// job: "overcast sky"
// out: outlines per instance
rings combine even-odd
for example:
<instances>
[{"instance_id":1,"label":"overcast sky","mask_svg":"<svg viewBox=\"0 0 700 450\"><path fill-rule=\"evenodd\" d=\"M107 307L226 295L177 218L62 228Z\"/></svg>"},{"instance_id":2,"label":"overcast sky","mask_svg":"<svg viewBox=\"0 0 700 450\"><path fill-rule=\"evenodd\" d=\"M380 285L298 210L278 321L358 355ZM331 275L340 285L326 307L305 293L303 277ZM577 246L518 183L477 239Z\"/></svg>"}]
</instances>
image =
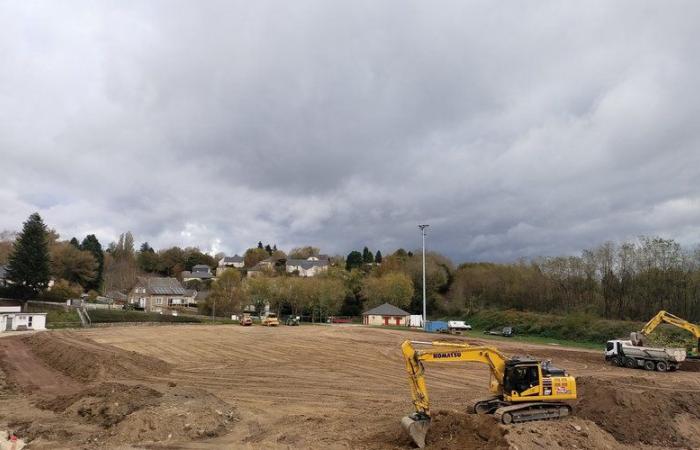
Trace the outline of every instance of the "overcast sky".
<instances>
[{"instance_id":1,"label":"overcast sky","mask_svg":"<svg viewBox=\"0 0 700 450\"><path fill-rule=\"evenodd\" d=\"M15 229L35 210L65 238L95 233L105 245L127 230L157 248L178 244L234 254L262 240L283 248L311 244L333 255L366 245L384 252L420 247L419 223L430 223L428 246L457 260L512 260L519 257L573 253L606 240L621 240L641 234L658 234L694 246L700 237L700 1L505 2L480 1L247 1L39 2L20 0L0 4L0 229Z\"/></svg>"}]
</instances>

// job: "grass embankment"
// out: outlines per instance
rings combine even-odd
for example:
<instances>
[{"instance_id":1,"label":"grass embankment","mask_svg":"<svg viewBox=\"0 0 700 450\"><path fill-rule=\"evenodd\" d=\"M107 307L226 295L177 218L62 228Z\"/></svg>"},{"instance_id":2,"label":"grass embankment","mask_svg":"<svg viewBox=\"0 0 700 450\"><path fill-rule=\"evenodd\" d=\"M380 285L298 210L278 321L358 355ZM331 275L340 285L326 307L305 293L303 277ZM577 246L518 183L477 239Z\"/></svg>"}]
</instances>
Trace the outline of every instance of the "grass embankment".
<instances>
[{"instance_id":1,"label":"grass embankment","mask_svg":"<svg viewBox=\"0 0 700 450\"><path fill-rule=\"evenodd\" d=\"M168 314L150 313L134 310L116 310L99 309L95 310L89 310L88 313L92 323L109 323L132 322L147 322L170 323L226 323L231 324L239 322L218 317L212 322L211 318L207 318L200 316L179 315L175 316Z\"/></svg>"},{"instance_id":2,"label":"grass embankment","mask_svg":"<svg viewBox=\"0 0 700 450\"><path fill-rule=\"evenodd\" d=\"M469 334L474 336L484 330L497 329L507 326L512 326L517 334L512 339L535 343L553 343L562 345L583 347L600 349L607 340L619 338L628 339L631 331L639 331L645 323L639 322L602 319L590 314L576 313L561 315L544 314L509 310L503 311L492 310L479 312L464 319L475 329ZM648 339L649 343L653 345L683 347L691 347L693 343L692 337L685 331L662 324ZM491 336L481 334L487 338Z\"/></svg>"}]
</instances>

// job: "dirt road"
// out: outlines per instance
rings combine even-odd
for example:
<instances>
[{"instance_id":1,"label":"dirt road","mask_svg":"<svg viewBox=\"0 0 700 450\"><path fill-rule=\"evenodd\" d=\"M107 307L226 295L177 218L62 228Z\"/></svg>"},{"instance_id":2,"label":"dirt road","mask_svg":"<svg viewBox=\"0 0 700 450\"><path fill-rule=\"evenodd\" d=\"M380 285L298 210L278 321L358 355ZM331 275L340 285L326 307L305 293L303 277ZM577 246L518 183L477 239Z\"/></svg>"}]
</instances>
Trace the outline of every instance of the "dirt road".
<instances>
[{"instance_id":1,"label":"dirt road","mask_svg":"<svg viewBox=\"0 0 700 450\"><path fill-rule=\"evenodd\" d=\"M129 327L46 333L50 338L27 343L38 352L48 371L58 368L72 379L81 379L86 387L118 382L133 389L148 389L150 401L108 415L99 414L98 428L85 435L85 429L73 430L70 438L95 447L163 441L168 448L253 448L408 449L411 445L398 426L400 418L411 411L410 395L399 345L404 339L427 337L421 333L348 326L255 327L190 325L186 326ZM700 374L679 372L660 374L603 365L600 352L490 340L466 339L472 342L484 342L508 354L527 354L552 361L555 366L566 368L580 380L581 400L576 417L562 421L515 425L506 429L493 423L474 422L471 417L458 416L467 400L487 395L488 368L476 364L431 366L427 377L434 411L449 411L437 417L432 448L600 448L663 448L700 446L697 420L700 415ZM112 383L83 397L71 397L50 405L66 405L67 412L60 412L52 419L55 424L76 419L69 412L90 405L119 403ZM53 448L65 438L25 427L38 444ZM164 420L144 426L139 440L121 433L119 427L127 421L133 429L154 415ZM103 367L81 378L86 369L70 363L71 354L89 362L93 353L98 355L90 366ZM29 411L21 419L0 413L0 428L8 422L26 423L35 412ZM33 402L37 414L46 415L46 406ZM51 357L60 348L67 349L58 361ZM177 399L188 398L197 405L178 404ZM629 426L629 414L635 415L637 425ZM196 427L212 417L222 419ZM25 393L16 396L32 399Z\"/></svg>"}]
</instances>

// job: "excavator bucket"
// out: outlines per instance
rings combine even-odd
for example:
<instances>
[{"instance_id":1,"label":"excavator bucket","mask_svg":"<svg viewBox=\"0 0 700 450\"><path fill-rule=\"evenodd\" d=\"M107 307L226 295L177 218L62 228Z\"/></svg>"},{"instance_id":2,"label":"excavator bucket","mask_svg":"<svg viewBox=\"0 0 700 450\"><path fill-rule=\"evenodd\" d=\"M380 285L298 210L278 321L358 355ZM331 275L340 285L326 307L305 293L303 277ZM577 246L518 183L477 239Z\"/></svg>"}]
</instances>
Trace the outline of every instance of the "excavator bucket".
<instances>
[{"instance_id":1,"label":"excavator bucket","mask_svg":"<svg viewBox=\"0 0 700 450\"><path fill-rule=\"evenodd\" d=\"M430 418L422 419L416 419L410 416L402 417L401 424L402 426L412 439L415 444L420 448L426 447L426 437L430 424Z\"/></svg>"}]
</instances>

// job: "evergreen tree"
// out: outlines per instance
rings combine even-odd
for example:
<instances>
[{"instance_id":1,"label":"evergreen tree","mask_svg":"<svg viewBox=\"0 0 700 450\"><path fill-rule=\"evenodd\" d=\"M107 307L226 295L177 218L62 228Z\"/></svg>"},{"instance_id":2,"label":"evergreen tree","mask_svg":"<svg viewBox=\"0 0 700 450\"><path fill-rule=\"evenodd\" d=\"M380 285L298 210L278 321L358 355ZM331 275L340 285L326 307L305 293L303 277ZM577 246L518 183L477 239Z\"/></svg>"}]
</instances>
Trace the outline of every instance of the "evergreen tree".
<instances>
[{"instance_id":1,"label":"evergreen tree","mask_svg":"<svg viewBox=\"0 0 700 450\"><path fill-rule=\"evenodd\" d=\"M148 242L144 242L141 246L140 248L140 252L143 253L147 253L145 252L151 253L155 253L154 249L150 246Z\"/></svg>"},{"instance_id":2,"label":"evergreen tree","mask_svg":"<svg viewBox=\"0 0 700 450\"><path fill-rule=\"evenodd\" d=\"M80 244L76 237L74 237L70 240L70 244L79 249L81 249Z\"/></svg>"},{"instance_id":3,"label":"evergreen tree","mask_svg":"<svg viewBox=\"0 0 700 450\"><path fill-rule=\"evenodd\" d=\"M50 261L47 237L47 229L42 219L38 213L33 213L23 225L23 229L14 244L13 251L9 258L7 278L17 287L20 295L24 298L37 294L47 287L50 277Z\"/></svg>"},{"instance_id":4,"label":"evergreen tree","mask_svg":"<svg viewBox=\"0 0 700 450\"><path fill-rule=\"evenodd\" d=\"M346 270L350 271L351 269L356 268L360 268L363 263L363 258L361 253L357 251L352 251L347 255L346 260Z\"/></svg>"},{"instance_id":5,"label":"evergreen tree","mask_svg":"<svg viewBox=\"0 0 700 450\"><path fill-rule=\"evenodd\" d=\"M364 264L371 264L375 261L373 255L366 245L363 250L362 258Z\"/></svg>"},{"instance_id":6,"label":"evergreen tree","mask_svg":"<svg viewBox=\"0 0 700 450\"><path fill-rule=\"evenodd\" d=\"M273 253L278 251L276 244L274 244L272 249L273 251Z\"/></svg>"},{"instance_id":7,"label":"evergreen tree","mask_svg":"<svg viewBox=\"0 0 700 450\"><path fill-rule=\"evenodd\" d=\"M268 254L272 256L273 250L269 244L267 244L266 246L265 244L265 249Z\"/></svg>"},{"instance_id":8,"label":"evergreen tree","mask_svg":"<svg viewBox=\"0 0 700 450\"><path fill-rule=\"evenodd\" d=\"M263 245L261 241L259 241L257 247L259 249L264 249Z\"/></svg>"},{"instance_id":9,"label":"evergreen tree","mask_svg":"<svg viewBox=\"0 0 700 450\"><path fill-rule=\"evenodd\" d=\"M374 258L376 263L379 264L383 263L382 262L383 257L381 252L379 249L376 253L375 258Z\"/></svg>"},{"instance_id":10,"label":"evergreen tree","mask_svg":"<svg viewBox=\"0 0 700 450\"><path fill-rule=\"evenodd\" d=\"M104 279L104 253L101 244L94 234L91 234L86 236L82 243L80 248L91 253L97 262L96 276L93 281L90 282L85 286L87 290L92 290L99 291L102 287Z\"/></svg>"}]
</instances>

